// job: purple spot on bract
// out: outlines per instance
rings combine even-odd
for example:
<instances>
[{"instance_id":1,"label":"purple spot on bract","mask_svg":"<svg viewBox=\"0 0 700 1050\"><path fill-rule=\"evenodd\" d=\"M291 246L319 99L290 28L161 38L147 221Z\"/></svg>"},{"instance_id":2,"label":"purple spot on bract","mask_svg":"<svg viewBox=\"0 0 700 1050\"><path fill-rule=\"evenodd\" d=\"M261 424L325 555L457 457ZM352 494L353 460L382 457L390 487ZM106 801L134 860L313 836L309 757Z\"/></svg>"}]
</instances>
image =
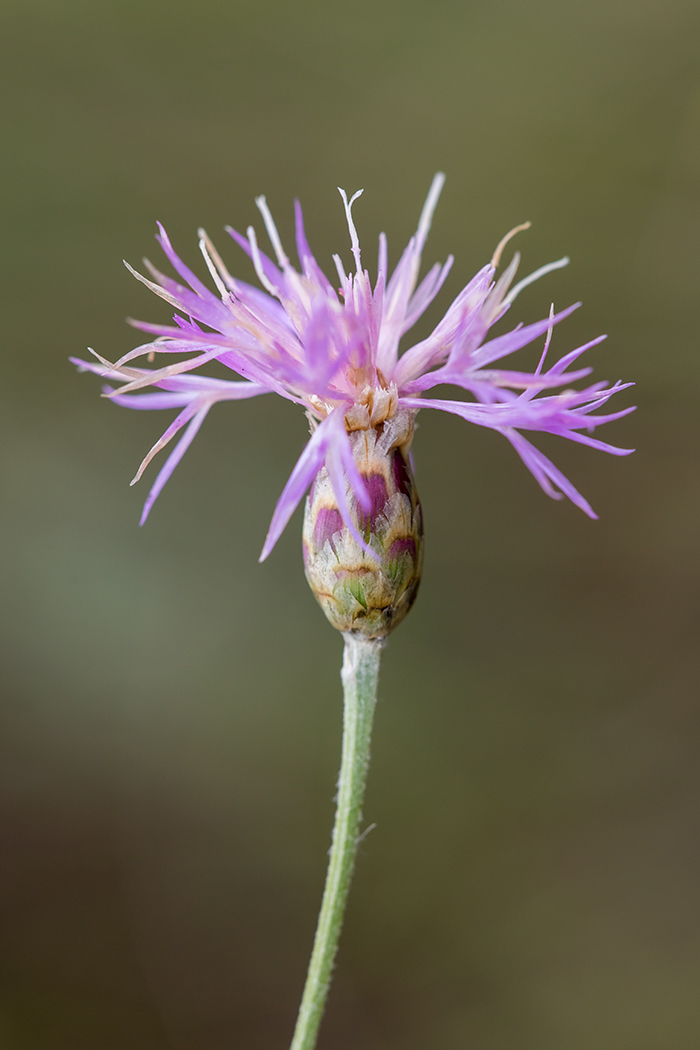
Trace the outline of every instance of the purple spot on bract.
<instances>
[{"instance_id":1,"label":"purple spot on bract","mask_svg":"<svg viewBox=\"0 0 700 1050\"><path fill-rule=\"evenodd\" d=\"M335 554L335 548L333 544L332 537L343 528L343 523L341 515L337 509L329 508L321 508L316 517L313 535L314 545L318 551L322 549L326 541L329 541Z\"/></svg>"},{"instance_id":2,"label":"purple spot on bract","mask_svg":"<svg viewBox=\"0 0 700 1050\"><path fill-rule=\"evenodd\" d=\"M407 553L415 560L416 554L416 544L413 538L408 537L397 539L392 543L388 553L388 557L390 561L398 559L402 554Z\"/></svg>"},{"instance_id":3,"label":"purple spot on bract","mask_svg":"<svg viewBox=\"0 0 700 1050\"><path fill-rule=\"evenodd\" d=\"M358 516L361 528L366 528L369 521L370 528L374 528L377 517L383 512L388 498L386 481L382 474L373 474L364 476L365 485L370 497L371 505L368 515L362 507L358 505Z\"/></svg>"},{"instance_id":4,"label":"purple spot on bract","mask_svg":"<svg viewBox=\"0 0 700 1050\"><path fill-rule=\"evenodd\" d=\"M393 455L393 464L394 481L398 492L411 498L413 489L413 484L408 466L401 452L396 450Z\"/></svg>"}]
</instances>

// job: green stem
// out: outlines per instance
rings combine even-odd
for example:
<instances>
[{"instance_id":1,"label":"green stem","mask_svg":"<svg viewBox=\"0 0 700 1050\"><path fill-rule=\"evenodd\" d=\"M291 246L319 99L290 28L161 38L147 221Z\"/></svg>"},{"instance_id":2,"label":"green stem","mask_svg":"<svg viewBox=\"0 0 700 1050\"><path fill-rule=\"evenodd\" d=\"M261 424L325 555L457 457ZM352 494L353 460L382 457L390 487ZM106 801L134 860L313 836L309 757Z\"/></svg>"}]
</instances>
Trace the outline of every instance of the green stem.
<instances>
[{"instance_id":1,"label":"green stem","mask_svg":"<svg viewBox=\"0 0 700 1050\"><path fill-rule=\"evenodd\" d=\"M309 967L291 1050L313 1050L328 994L356 854L369 757L371 733L383 639L366 639L345 633L345 649L341 675L344 691L344 721L341 768L339 777L336 814L324 893Z\"/></svg>"}]
</instances>

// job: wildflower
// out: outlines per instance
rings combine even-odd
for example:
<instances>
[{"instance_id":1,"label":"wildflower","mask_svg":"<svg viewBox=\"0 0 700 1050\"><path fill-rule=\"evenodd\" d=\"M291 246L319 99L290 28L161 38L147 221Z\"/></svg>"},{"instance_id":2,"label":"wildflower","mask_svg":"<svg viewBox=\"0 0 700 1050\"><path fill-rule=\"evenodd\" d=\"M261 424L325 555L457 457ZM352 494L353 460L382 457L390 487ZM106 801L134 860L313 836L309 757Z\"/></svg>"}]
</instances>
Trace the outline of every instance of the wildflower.
<instances>
[{"instance_id":1,"label":"wildflower","mask_svg":"<svg viewBox=\"0 0 700 1050\"><path fill-rule=\"evenodd\" d=\"M591 436L595 428L633 410L592 414L630 384L599 382L575 391L570 385L591 373L589 368L570 369L581 355L605 337L596 338L545 367L553 328L580 304L487 340L489 331L529 283L569 262L566 258L544 266L512 287L520 255L495 279L503 249L518 227L502 240L494 255L457 296L431 334L400 354L399 342L439 293L454 260L434 265L418 284L421 256L445 177L440 173L434 179L417 228L392 275L388 274L386 237L380 234L377 278L374 287L363 265L351 208L359 193L349 200L341 189L355 270L347 274L338 255L333 257L340 285L337 292L312 255L306 239L300 205L296 202L296 244L301 273L290 264L264 197L256 198L277 261L262 253L252 226L245 237L228 227L229 233L251 259L262 290L232 276L204 231L200 231L200 248L218 294L214 293L178 258L162 226L157 239L183 285L146 262L152 281L132 270L138 279L176 309L173 326L131 322L153 338L112 364L96 354L99 364L74 359L76 364L123 385L104 387L104 394L123 407L181 410L145 458L133 481L137 481L153 457L183 430L148 495L140 522L144 520L214 403L275 393L304 407L312 433L276 505L260 560L266 559L310 486L304 522L305 568L310 583L333 624L379 638L404 616L416 594L422 559L422 519L409 459L415 416L423 407L448 412L504 434L549 497L567 497L593 519L591 506L557 467L521 433L542 430L619 456L630 453ZM500 369L501 359L545 336L544 352L533 373ZM230 381L191 373L215 359L241 378ZM155 354L192 355L159 368L134 367L133 360ZM470 400L441 399L423 395L445 383L463 389Z\"/></svg>"}]
</instances>

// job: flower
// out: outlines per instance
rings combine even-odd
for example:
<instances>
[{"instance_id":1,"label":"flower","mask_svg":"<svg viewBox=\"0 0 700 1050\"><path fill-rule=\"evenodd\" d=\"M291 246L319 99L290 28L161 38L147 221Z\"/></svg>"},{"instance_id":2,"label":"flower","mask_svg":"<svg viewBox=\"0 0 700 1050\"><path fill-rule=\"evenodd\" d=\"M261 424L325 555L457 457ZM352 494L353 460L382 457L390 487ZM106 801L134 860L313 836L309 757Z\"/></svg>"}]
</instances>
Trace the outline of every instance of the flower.
<instances>
[{"instance_id":1,"label":"flower","mask_svg":"<svg viewBox=\"0 0 700 1050\"><path fill-rule=\"evenodd\" d=\"M256 199L277 261L262 253L252 226L245 237L228 227L228 232L249 256L263 290L232 276L204 231L200 231L200 247L218 294L211 291L178 257L161 225L157 239L183 285L145 262L153 281L132 270L138 279L176 309L173 326L131 322L154 338L112 363L95 354L98 363L72 359L78 366L124 385L104 388L105 397L134 409L181 409L145 458L132 484L139 479L152 458L185 428L150 490L141 519L142 523L215 402L275 393L304 407L312 433L276 505L260 559L266 559L314 479L318 479L309 506L323 497L315 514L308 509L305 536L308 576L310 555L326 548L338 559L334 535L344 532L368 567L382 560L376 520L413 555L413 568L406 573L416 586L420 571L420 510L407 458L417 411L427 408L448 412L504 434L548 496L567 497L591 517L596 517L586 499L520 431L545 431L619 456L630 453L591 436L595 428L633 410L592 414L630 384L598 382L577 391L570 387L592 370L571 367L602 335L544 367L554 327L580 304L487 340L487 336L526 285L569 262L565 258L540 268L511 288L519 263L518 253L497 280L496 271L509 238L529 224L514 229L502 240L492 258L456 297L430 335L400 354L399 343L440 291L454 260L434 265L418 284L421 256L445 177L439 173L434 179L416 230L391 277L388 273L386 237L380 234L378 270L375 286L363 266L351 207L362 191L349 199L341 189L355 270L347 274L338 255L333 256L339 283L338 292L320 268L307 243L300 204L296 202L296 244L301 273L289 262L264 196ZM502 359L544 335L544 351L533 373L498 368ZM401 491L382 488L379 507L372 479L390 476L384 468L399 455L407 481ZM191 373L214 359L241 377L233 382ZM133 367L132 360L157 354L193 355L160 368ZM425 393L445 383L465 390L470 401L425 397ZM400 537L387 518L400 511L406 522ZM369 463L378 448L386 460L385 466ZM316 528L320 511L326 511L324 527ZM149 386L156 392L137 393Z\"/></svg>"}]
</instances>

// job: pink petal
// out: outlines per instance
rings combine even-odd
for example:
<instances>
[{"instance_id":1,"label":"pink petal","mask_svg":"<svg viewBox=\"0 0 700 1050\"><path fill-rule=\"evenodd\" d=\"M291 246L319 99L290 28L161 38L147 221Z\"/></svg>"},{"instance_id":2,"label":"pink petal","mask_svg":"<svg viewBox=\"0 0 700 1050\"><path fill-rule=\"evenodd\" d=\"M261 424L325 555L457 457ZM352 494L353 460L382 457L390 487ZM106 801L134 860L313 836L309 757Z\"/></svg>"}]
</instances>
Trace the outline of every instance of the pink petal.
<instances>
[{"instance_id":1,"label":"pink petal","mask_svg":"<svg viewBox=\"0 0 700 1050\"><path fill-rule=\"evenodd\" d=\"M340 412L343 418L348 405L341 405L317 426L296 464L276 505L259 560L264 561L271 552L293 513L306 492L324 461L329 443L332 439L334 418Z\"/></svg>"},{"instance_id":2,"label":"pink petal","mask_svg":"<svg viewBox=\"0 0 700 1050\"><path fill-rule=\"evenodd\" d=\"M210 405L206 404L191 420L183 436L164 464L151 489L145 503L139 524L143 525L147 519L152 506L176 467L189 447L209 411Z\"/></svg>"}]
</instances>

